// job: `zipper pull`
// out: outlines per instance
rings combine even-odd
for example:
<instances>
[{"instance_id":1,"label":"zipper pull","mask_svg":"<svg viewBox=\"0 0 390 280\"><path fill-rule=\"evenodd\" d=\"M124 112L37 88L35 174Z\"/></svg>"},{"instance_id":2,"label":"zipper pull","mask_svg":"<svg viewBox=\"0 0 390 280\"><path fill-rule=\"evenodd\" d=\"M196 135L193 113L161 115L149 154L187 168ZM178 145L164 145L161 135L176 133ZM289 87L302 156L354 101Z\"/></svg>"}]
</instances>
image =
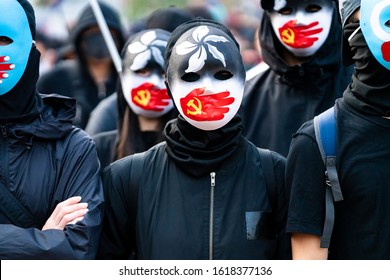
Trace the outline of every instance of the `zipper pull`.
<instances>
[{"instance_id":1,"label":"zipper pull","mask_svg":"<svg viewBox=\"0 0 390 280\"><path fill-rule=\"evenodd\" d=\"M215 187L215 181L216 173L215 172L211 172L210 174L211 180L211 187Z\"/></svg>"},{"instance_id":2,"label":"zipper pull","mask_svg":"<svg viewBox=\"0 0 390 280\"><path fill-rule=\"evenodd\" d=\"M210 214L209 237L209 260L212 260L213 258L213 238L214 232L213 234L214 220L214 202L215 182L216 174L215 172L211 172L210 175L211 180L210 199Z\"/></svg>"},{"instance_id":3,"label":"zipper pull","mask_svg":"<svg viewBox=\"0 0 390 280\"><path fill-rule=\"evenodd\" d=\"M3 138L7 138L8 134L7 136L7 131L5 126L1 126L1 130Z\"/></svg>"}]
</instances>

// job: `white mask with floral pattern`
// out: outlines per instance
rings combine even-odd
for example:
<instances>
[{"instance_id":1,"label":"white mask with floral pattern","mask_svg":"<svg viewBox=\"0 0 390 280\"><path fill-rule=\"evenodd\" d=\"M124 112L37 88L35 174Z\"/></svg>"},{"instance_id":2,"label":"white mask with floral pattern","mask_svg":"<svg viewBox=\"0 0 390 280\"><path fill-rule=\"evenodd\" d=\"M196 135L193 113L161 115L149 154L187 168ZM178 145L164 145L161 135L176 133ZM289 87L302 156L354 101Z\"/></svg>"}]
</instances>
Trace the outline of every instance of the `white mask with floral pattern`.
<instances>
[{"instance_id":1,"label":"white mask with floral pattern","mask_svg":"<svg viewBox=\"0 0 390 280\"><path fill-rule=\"evenodd\" d=\"M129 106L135 114L150 118L156 118L165 114L173 108L173 103L171 99L168 95L164 80L164 54L167 42L170 34L163 30L155 29L157 30L148 30L141 32L134 37L126 49L123 59L123 71L121 74L121 83L124 96Z\"/></svg>"},{"instance_id":2,"label":"white mask with floral pattern","mask_svg":"<svg viewBox=\"0 0 390 280\"><path fill-rule=\"evenodd\" d=\"M202 130L208 131L220 128L227 124L236 114L242 102L245 79L245 71L238 48L231 38L225 33L212 25L202 25L193 28L183 33L177 41L174 47L171 55L167 72L167 79L173 100L177 108L184 119L192 125Z\"/></svg>"}]
</instances>

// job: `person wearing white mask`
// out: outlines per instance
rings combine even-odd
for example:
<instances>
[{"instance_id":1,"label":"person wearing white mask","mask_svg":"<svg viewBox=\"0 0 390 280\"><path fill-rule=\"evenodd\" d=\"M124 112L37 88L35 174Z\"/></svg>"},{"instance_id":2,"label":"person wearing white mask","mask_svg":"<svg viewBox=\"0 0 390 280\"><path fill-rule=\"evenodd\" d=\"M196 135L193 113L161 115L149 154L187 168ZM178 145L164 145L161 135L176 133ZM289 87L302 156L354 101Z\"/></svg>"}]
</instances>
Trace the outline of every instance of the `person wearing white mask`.
<instances>
[{"instance_id":1,"label":"person wearing white mask","mask_svg":"<svg viewBox=\"0 0 390 280\"><path fill-rule=\"evenodd\" d=\"M286 183L292 187L287 229L292 235L293 259L367 260L390 260L390 244L386 242L390 236L389 170L390 158L390 42L389 24L390 12L390 0L341 0L340 11L343 27L343 61L347 64L354 64L354 72L347 87L343 90L343 98L337 99L330 116L335 122L335 129L329 130L334 135L323 134L324 143L335 142L335 164L339 181L339 186L332 181L329 186L325 181L328 177L315 137L315 122L311 120L305 123L296 134L292 142L286 170ZM329 204L327 192L331 195ZM327 227L332 219L332 227ZM336 195L335 187L339 188Z\"/></svg>"},{"instance_id":2,"label":"person wearing white mask","mask_svg":"<svg viewBox=\"0 0 390 280\"><path fill-rule=\"evenodd\" d=\"M331 26L333 11L333 2L326 0L318 0L316 1L291 1L291 3L287 1L275 1L274 9L276 12L269 13L272 27L278 39L294 57L309 57L319 50L326 40L329 34ZM283 56L287 59L287 55Z\"/></svg>"},{"instance_id":3,"label":"person wearing white mask","mask_svg":"<svg viewBox=\"0 0 390 280\"><path fill-rule=\"evenodd\" d=\"M223 24L203 19L197 19L181 25L172 33L165 52L165 66L167 90L180 115L166 124L164 131L165 141L145 152L127 157L110 165L103 173L107 207L99 253L99 258L125 259L132 255L138 259L291 259L290 238L284 232L289 193L284 184L285 158L276 153L259 150L242 136L242 123L238 111L242 101L245 78L245 71L238 44L229 30ZM269 161L264 163L264 153ZM271 200L270 189L273 194Z\"/></svg>"},{"instance_id":4,"label":"person wearing white mask","mask_svg":"<svg viewBox=\"0 0 390 280\"><path fill-rule=\"evenodd\" d=\"M263 60L269 66L247 81L243 104L244 134L247 138L259 147L273 150L287 157L292 136L303 123L332 106L337 98L341 96L343 90L349 82L352 71L352 67L344 67L341 61L341 25L337 10L337 0L262 0L261 4L265 12L262 18L259 33L259 37Z\"/></svg>"},{"instance_id":5,"label":"person wearing white mask","mask_svg":"<svg viewBox=\"0 0 390 280\"><path fill-rule=\"evenodd\" d=\"M106 132L99 133L93 136L97 149L102 171L108 165L114 161L135 153L143 152L163 140L162 133L166 123L170 120L175 117L177 113L174 109L173 102L169 96L164 81L164 56L165 48L169 38L170 33L164 30L158 29L148 29L133 35L127 42L122 51L122 66L123 70L120 75L120 82L117 87L118 129Z\"/></svg>"}]
</instances>

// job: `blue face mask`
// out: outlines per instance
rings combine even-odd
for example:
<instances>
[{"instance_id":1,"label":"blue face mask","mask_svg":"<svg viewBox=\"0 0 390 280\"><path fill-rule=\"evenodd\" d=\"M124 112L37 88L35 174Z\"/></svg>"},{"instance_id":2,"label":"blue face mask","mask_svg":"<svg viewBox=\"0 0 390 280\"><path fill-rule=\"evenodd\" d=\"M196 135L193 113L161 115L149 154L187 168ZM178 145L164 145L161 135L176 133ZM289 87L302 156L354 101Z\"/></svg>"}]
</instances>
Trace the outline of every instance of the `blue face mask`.
<instances>
[{"instance_id":1,"label":"blue face mask","mask_svg":"<svg viewBox=\"0 0 390 280\"><path fill-rule=\"evenodd\" d=\"M0 18L0 96L10 91L18 82L21 78L26 68L32 45L32 37L26 13L20 4L15 0L0 0L0 11L4 11Z\"/></svg>"},{"instance_id":2,"label":"blue face mask","mask_svg":"<svg viewBox=\"0 0 390 280\"><path fill-rule=\"evenodd\" d=\"M390 70L390 0L361 0L361 16L360 23L363 35L365 39L370 50L378 62L382 64L386 68Z\"/></svg>"}]
</instances>

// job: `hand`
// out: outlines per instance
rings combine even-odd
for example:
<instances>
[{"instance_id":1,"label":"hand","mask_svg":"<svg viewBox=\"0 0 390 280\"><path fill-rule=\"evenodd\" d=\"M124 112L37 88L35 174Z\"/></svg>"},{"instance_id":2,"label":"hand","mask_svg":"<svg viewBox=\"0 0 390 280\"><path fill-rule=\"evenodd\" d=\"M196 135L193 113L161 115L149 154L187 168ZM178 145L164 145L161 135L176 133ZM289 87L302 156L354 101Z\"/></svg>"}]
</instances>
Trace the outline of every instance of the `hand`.
<instances>
[{"instance_id":1,"label":"hand","mask_svg":"<svg viewBox=\"0 0 390 280\"><path fill-rule=\"evenodd\" d=\"M163 111L166 106L170 105L170 98L167 92L167 89L162 89L157 87L151 83L145 83L138 87L133 89L131 93L134 104L145 110L152 111L157 111L155 112Z\"/></svg>"},{"instance_id":2,"label":"hand","mask_svg":"<svg viewBox=\"0 0 390 280\"><path fill-rule=\"evenodd\" d=\"M68 199L58 204L49 218L46 222L42 229L42 231L50 229L58 229L63 230L67 224L74 224L77 222L82 220L85 214L89 211L87 207L88 207L88 203L80 203L82 197L76 196Z\"/></svg>"},{"instance_id":3,"label":"hand","mask_svg":"<svg viewBox=\"0 0 390 280\"><path fill-rule=\"evenodd\" d=\"M316 22L313 22L307 25L297 25L297 20L293 20L288 22L283 26L279 30L282 41L288 45L293 48L307 48L312 46L318 39L318 37L314 36L322 32L324 28L315 28L320 23Z\"/></svg>"},{"instance_id":4,"label":"hand","mask_svg":"<svg viewBox=\"0 0 390 280\"><path fill-rule=\"evenodd\" d=\"M193 120L198 121L213 121L222 120L229 111L230 110L228 106L232 104L235 100L233 96L232 98L229 91L222 92L210 94L205 94L205 88L199 88L193 90L185 97L180 99L180 102L184 115Z\"/></svg>"}]
</instances>

